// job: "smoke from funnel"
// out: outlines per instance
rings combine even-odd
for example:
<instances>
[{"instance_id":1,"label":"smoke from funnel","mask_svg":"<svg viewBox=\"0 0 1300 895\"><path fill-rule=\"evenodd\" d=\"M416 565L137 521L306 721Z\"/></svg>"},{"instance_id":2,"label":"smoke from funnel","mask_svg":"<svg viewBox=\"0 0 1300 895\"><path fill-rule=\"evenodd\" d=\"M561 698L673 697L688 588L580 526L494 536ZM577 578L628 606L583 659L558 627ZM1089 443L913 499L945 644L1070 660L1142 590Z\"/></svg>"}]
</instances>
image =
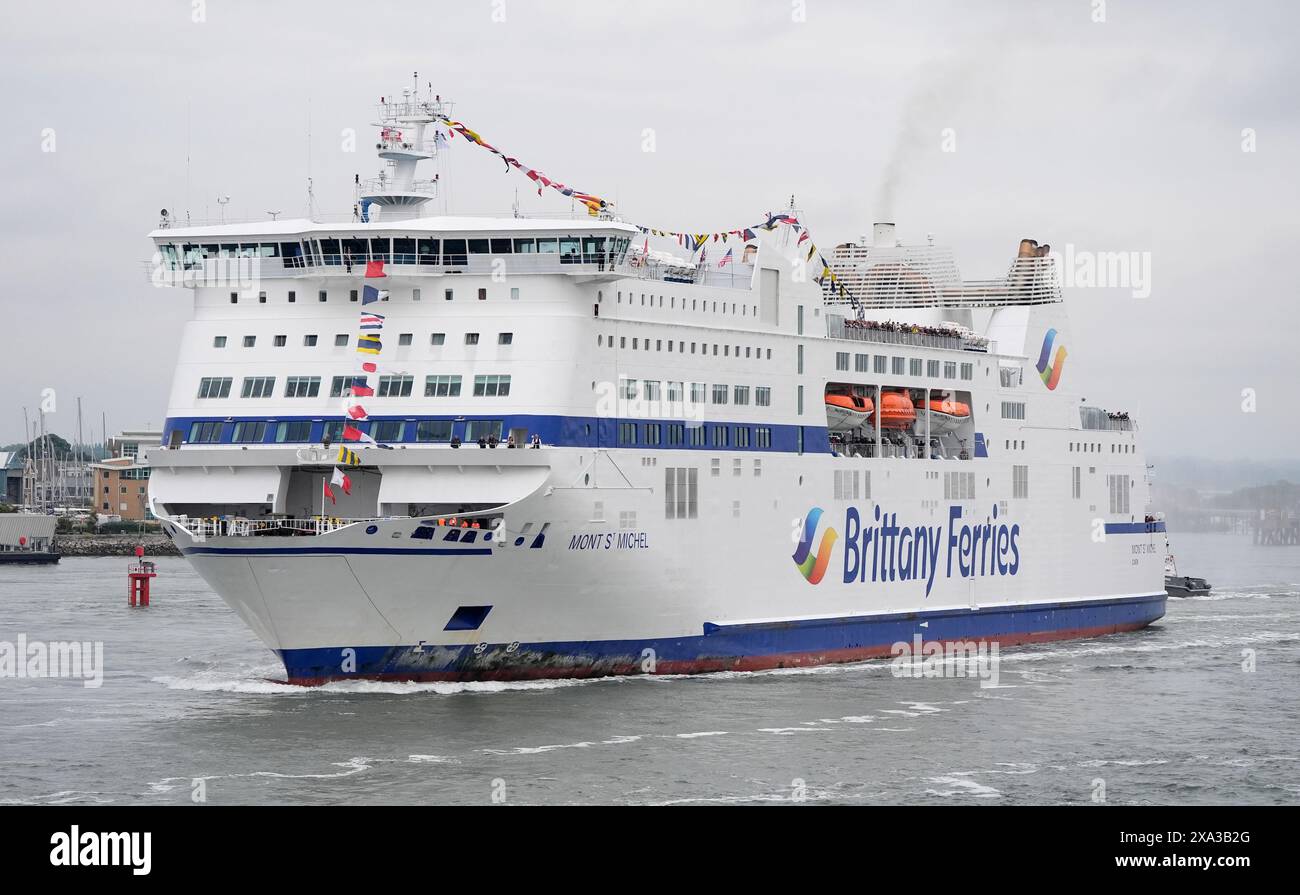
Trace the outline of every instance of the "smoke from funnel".
<instances>
[{"instance_id":1,"label":"smoke from funnel","mask_svg":"<svg viewBox=\"0 0 1300 895\"><path fill-rule=\"evenodd\" d=\"M898 133L890 154L882 170L873 213L877 220L897 220L895 202L900 190L934 152L938 151L942 129L956 126L960 108L979 72L975 54L968 54L954 61L924 70L918 79L916 88L904 103Z\"/></svg>"}]
</instances>

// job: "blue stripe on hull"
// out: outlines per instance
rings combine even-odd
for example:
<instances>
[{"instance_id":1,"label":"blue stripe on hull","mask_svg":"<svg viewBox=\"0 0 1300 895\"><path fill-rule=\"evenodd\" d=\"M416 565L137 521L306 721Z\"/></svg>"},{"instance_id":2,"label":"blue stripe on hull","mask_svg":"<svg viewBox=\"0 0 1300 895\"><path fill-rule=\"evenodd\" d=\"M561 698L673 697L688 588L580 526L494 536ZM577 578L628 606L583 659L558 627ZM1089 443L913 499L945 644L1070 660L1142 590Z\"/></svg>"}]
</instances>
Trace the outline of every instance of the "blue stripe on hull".
<instances>
[{"instance_id":1,"label":"blue stripe on hull","mask_svg":"<svg viewBox=\"0 0 1300 895\"><path fill-rule=\"evenodd\" d=\"M644 673L648 657L653 655L656 674L762 669L856 661L889 654L891 646L920 634L924 641L997 641L1002 645L1104 635L1144 627L1165 615L1166 593L1144 596L969 610L945 610L873 616L737 625L706 625L703 635L678 638L510 644L447 646L367 646L279 650L291 682L308 683L359 678L406 680L500 680L597 676Z\"/></svg>"}]
</instances>

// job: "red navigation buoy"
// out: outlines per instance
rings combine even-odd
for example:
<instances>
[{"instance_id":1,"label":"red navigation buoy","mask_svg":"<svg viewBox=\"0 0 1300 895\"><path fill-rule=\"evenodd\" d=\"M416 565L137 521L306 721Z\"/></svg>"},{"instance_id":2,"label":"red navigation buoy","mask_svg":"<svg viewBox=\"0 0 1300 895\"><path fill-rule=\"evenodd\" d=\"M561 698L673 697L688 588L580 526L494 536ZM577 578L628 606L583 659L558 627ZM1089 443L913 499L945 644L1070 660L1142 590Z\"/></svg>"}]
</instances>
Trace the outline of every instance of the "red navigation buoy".
<instances>
[{"instance_id":1,"label":"red navigation buoy","mask_svg":"<svg viewBox=\"0 0 1300 895\"><path fill-rule=\"evenodd\" d=\"M150 605L150 580L156 576L156 567L154 562L141 559L145 553L143 547L138 545L135 549L136 562L128 566L128 605L134 607L138 604L144 608Z\"/></svg>"}]
</instances>

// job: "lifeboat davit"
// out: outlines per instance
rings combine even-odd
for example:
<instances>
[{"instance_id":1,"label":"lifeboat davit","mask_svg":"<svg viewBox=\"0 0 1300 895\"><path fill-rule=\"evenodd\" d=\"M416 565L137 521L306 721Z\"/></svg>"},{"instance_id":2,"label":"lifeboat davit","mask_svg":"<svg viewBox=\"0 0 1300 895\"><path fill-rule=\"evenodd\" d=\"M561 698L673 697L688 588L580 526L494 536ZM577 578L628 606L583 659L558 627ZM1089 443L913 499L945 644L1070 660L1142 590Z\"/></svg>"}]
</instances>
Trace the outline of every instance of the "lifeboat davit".
<instances>
[{"instance_id":1,"label":"lifeboat davit","mask_svg":"<svg viewBox=\"0 0 1300 895\"><path fill-rule=\"evenodd\" d=\"M833 431L847 431L867 425L874 410L873 402L868 398L862 396L843 394L829 394L824 397L829 429Z\"/></svg>"},{"instance_id":2,"label":"lifeboat davit","mask_svg":"<svg viewBox=\"0 0 1300 895\"><path fill-rule=\"evenodd\" d=\"M930 430L932 434L945 434L956 430L962 423L970 418L970 408L966 403L948 399L930 399L928 409ZM924 416L928 411L918 401L916 408L921 416L921 424L924 425Z\"/></svg>"},{"instance_id":3,"label":"lifeboat davit","mask_svg":"<svg viewBox=\"0 0 1300 895\"><path fill-rule=\"evenodd\" d=\"M911 400L906 394L891 392L885 392L881 398L881 415L880 424L882 429L904 429L913 425L916 420L916 409L913 405Z\"/></svg>"}]
</instances>

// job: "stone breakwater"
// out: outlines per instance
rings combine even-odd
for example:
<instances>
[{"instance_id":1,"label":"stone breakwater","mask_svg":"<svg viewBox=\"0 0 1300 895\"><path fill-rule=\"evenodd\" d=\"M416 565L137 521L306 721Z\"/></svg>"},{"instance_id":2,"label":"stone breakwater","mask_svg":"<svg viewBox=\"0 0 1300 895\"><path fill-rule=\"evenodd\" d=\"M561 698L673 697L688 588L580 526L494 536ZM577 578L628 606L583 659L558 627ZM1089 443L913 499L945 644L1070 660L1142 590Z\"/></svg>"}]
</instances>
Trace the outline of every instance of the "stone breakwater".
<instances>
[{"instance_id":1,"label":"stone breakwater","mask_svg":"<svg viewBox=\"0 0 1300 895\"><path fill-rule=\"evenodd\" d=\"M145 558L161 556L180 556L175 544L163 533L108 534L76 533L56 535L56 551L65 556L134 556L136 546L144 546Z\"/></svg>"}]
</instances>

